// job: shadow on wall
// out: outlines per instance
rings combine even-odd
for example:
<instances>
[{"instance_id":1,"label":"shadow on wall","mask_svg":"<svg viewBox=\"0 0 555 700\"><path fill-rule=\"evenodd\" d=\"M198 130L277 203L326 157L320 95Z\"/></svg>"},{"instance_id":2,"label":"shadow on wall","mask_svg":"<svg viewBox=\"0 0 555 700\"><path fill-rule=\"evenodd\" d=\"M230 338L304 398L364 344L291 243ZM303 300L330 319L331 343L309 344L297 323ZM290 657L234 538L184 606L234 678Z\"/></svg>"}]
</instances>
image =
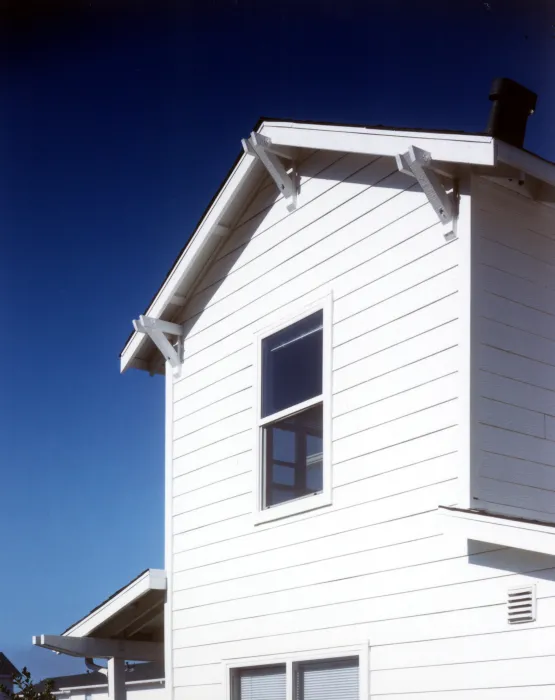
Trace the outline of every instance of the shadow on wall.
<instances>
[{"instance_id":1,"label":"shadow on wall","mask_svg":"<svg viewBox=\"0 0 555 700\"><path fill-rule=\"evenodd\" d=\"M555 556L528 551L503 547L498 545L468 540L468 563L476 567L483 567L495 569L501 572L506 572L507 576L521 575L528 576L534 579L540 579L548 581L555 581Z\"/></svg>"}]
</instances>

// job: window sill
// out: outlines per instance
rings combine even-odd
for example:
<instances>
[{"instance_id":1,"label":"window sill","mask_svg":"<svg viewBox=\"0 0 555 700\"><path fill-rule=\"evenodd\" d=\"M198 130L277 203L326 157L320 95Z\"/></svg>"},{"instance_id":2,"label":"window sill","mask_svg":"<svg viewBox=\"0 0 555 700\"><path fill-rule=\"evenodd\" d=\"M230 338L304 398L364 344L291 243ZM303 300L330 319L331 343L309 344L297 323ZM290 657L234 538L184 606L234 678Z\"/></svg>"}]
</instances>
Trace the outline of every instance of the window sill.
<instances>
[{"instance_id":1,"label":"window sill","mask_svg":"<svg viewBox=\"0 0 555 700\"><path fill-rule=\"evenodd\" d=\"M439 513L443 518L446 532L465 536L467 539L497 544L508 547L547 554L555 556L555 525L527 519L496 514L488 512L440 506Z\"/></svg>"},{"instance_id":2,"label":"window sill","mask_svg":"<svg viewBox=\"0 0 555 700\"><path fill-rule=\"evenodd\" d=\"M330 496L325 493L320 493L315 495L307 496L287 502L262 510L256 511L254 519L255 525L279 520L331 505L332 501Z\"/></svg>"}]
</instances>

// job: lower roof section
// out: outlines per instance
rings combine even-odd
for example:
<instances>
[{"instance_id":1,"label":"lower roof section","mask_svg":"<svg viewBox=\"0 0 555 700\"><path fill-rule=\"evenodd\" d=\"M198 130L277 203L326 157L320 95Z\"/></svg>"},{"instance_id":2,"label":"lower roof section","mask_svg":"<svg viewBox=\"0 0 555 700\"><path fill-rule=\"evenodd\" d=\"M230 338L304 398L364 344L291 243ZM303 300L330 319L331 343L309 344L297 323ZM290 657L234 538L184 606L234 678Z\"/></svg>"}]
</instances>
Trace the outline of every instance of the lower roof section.
<instances>
[{"instance_id":1,"label":"lower roof section","mask_svg":"<svg viewBox=\"0 0 555 700\"><path fill-rule=\"evenodd\" d=\"M62 633L65 637L90 637L109 639L121 639L137 641L163 641L163 611L166 587L166 571L156 569L148 569L119 590Z\"/></svg>"},{"instance_id":2,"label":"lower roof section","mask_svg":"<svg viewBox=\"0 0 555 700\"><path fill-rule=\"evenodd\" d=\"M495 514L488 511L439 506L439 513L444 519L445 528L447 532L464 536L468 539L484 542L551 555L555 555L555 524L532 520L511 516Z\"/></svg>"},{"instance_id":3,"label":"lower roof section","mask_svg":"<svg viewBox=\"0 0 555 700\"><path fill-rule=\"evenodd\" d=\"M97 671L49 678L53 683L53 692L58 695L59 694L69 693L69 691L82 689L107 688L107 676ZM145 684L160 685L164 683L164 664L160 662L147 662L149 663L127 664L125 671L125 683L131 685ZM37 690L42 691L46 689L46 679L37 684Z\"/></svg>"}]
</instances>

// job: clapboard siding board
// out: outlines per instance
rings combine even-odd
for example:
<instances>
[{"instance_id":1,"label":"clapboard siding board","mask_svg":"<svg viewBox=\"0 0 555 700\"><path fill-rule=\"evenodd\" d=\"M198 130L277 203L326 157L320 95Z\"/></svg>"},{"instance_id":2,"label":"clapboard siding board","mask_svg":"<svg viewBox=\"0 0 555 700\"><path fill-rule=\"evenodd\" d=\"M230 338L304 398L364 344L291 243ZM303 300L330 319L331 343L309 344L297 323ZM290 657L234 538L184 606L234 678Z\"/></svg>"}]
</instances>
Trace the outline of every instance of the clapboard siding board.
<instances>
[{"instance_id":1,"label":"clapboard siding board","mask_svg":"<svg viewBox=\"0 0 555 700\"><path fill-rule=\"evenodd\" d=\"M551 557L481 544L446 537L436 506L457 504L461 410L460 323L464 298L460 293L460 241L445 242L435 214L414 180L398 172L393 159L334 153L305 153L299 167L301 187L297 210L288 214L286 202L266 179L258 188L235 228L214 254L179 318L185 325L184 363L180 378L174 380L172 593L171 602L175 698L224 699L223 660L314 651L317 656L370 641L370 696L467 693L479 679L506 692L524 670L549 684L554 673L548 660L527 662L546 641L545 629L555 625L555 562ZM555 353L550 378L543 377L555 339L555 284L550 291L548 278L555 263L555 242L543 213L530 230L530 251L516 232L486 234L496 216L487 199L476 204L488 214L480 220L480 276L484 294L479 327L483 342L477 365L484 382L475 423L484 457L480 480L502 484L505 501L521 488L520 502L540 488L547 492L555 471L555 460L545 447L542 461L527 454L539 441L554 446L555 414ZM293 305L306 304L332 294L332 505L257 526L254 515L255 333L287 318ZM507 589L524 585L536 582L542 629L527 627L531 640L520 648L514 637L527 631L507 627L505 605ZM499 639L497 647L478 659L472 639L487 648L489 635ZM515 216L503 212L503 229L528 218L528 210ZM482 671L469 674L465 664L485 664ZM518 479L507 481L505 458Z\"/></svg>"},{"instance_id":2,"label":"clapboard siding board","mask_svg":"<svg viewBox=\"0 0 555 700\"><path fill-rule=\"evenodd\" d=\"M218 659L247 657L254 652L257 657L269 654L281 654L296 651L314 650L359 644L364 637L371 640L371 678L372 674L372 647L377 646L466 637L469 644L473 643L471 638L481 635L496 635L507 630L503 603L481 606L477 602L472 608L452 610L425 615L415 615L370 621L360 618L353 624L326 628L324 618L320 618L320 626L314 629L277 635L266 635L263 626L259 626L257 636L253 638L241 638L239 633L234 641L198 644L192 635L188 646L181 647L174 641L174 655L176 667L209 664ZM555 622L555 598L547 598L538 601L538 614L542 614L547 626L553 626ZM525 648L521 654L522 659L527 656ZM498 685L502 686L503 682L500 677Z\"/></svg>"},{"instance_id":3,"label":"clapboard siding board","mask_svg":"<svg viewBox=\"0 0 555 700\"><path fill-rule=\"evenodd\" d=\"M214 563L194 566L187 561L188 553L176 554L175 561L178 568L183 574L184 588L193 588L213 583L280 569L284 566L306 565L312 561L344 556L360 551L369 551L396 543L437 534L437 526L435 513L431 511L413 516L411 532L407 533L406 524L403 520L359 526L348 531L313 539L288 546L288 557L286 563L278 558L279 547L249 555L230 557Z\"/></svg>"},{"instance_id":4,"label":"clapboard siding board","mask_svg":"<svg viewBox=\"0 0 555 700\"><path fill-rule=\"evenodd\" d=\"M325 606L338 606L338 610L354 602L363 602L382 616L388 611L399 612L411 608L420 611L419 597L439 606L471 607L473 597L483 605L503 602L508 588L526 585L540 568L542 575L555 573L554 567L542 568L554 562L537 562L529 557L515 563L514 558L505 554L506 550L494 550L492 545L481 545L485 551L482 556L475 555L476 566L470 567L462 547L455 548L446 559L444 553L449 544L426 534L426 522L421 515L415 538L415 552L420 551L421 562L415 565L410 561L405 562L401 555L412 548L406 542L392 543L384 548L395 563L395 577L391 576L392 569L387 567L387 560L373 561L373 553L368 556L368 571L344 581L336 571L334 578L316 585L309 585L301 589L296 587L260 594L249 598L248 610L242 611L237 600L216 601L199 606L194 603L196 590L191 590L190 599L184 601L188 606L174 612L175 628L186 630L192 627L232 621L242 614L250 620L265 619L270 626L274 617L278 622L290 612L308 610L319 611L325 620ZM497 566L511 564L517 569L516 573L480 566L481 559L486 563L494 562ZM552 590L550 581L542 581L538 589L539 595ZM410 607L404 608L404 595ZM381 598L392 598L389 602ZM400 604L395 609L395 601Z\"/></svg>"},{"instance_id":5,"label":"clapboard siding board","mask_svg":"<svg viewBox=\"0 0 555 700\"><path fill-rule=\"evenodd\" d=\"M230 558L256 555L261 552L277 549L283 550L292 545L313 540L319 540L336 534L349 533L354 529L371 525L396 521L414 516L424 512L435 511L438 502L449 495L446 485L442 483L420 490L415 499L415 491L400 489L400 493L374 501L372 507L365 501L347 508L322 509L307 516L289 520L266 527L252 528L252 519L243 518L243 530L240 536L231 537L226 530L219 540L214 537L202 543L197 550L197 544L191 541L190 535L176 535L174 539L174 549L176 553L183 552L182 565L184 570L192 564L185 564L191 552L195 551L195 567L219 562ZM403 461L410 461L415 458L410 454L409 443L403 443ZM381 459L375 467L375 471L389 471ZM428 436L428 454L433 449L432 436ZM455 431L451 429L449 439L450 443L455 437ZM230 539L234 539L232 550L230 546Z\"/></svg>"},{"instance_id":6,"label":"clapboard siding board","mask_svg":"<svg viewBox=\"0 0 555 700\"><path fill-rule=\"evenodd\" d=\"M555 685L527 685L493 687L465 690L442 690L440 696L444 700L522 700L525 696L527 700L551 700L555 691ZM439 694L435 691L419 692L411 693L410 700L437 700ZM373 697L381 697L390 700L407 700L407 693L387 693L381 695L373 694Z\"/></svg>"},{"instance_id":7,"label":"clapboard siding board","mask_svg":"<svg viewBox=\"0 0 555 700\"><path fill-rule=\"evenodd\" d=\"M487 269L482 275L483 290L497 296L517 303L552 316L555 308L555 292L541 285L535 280L529 280L505 270L502 270L495 266L487 266L483 261L482 266Z\"/></svg>"},{"instance_id":8,"label":"clapboard siding board","mask_svg":"<svg viewBox=\"0 0 555 700\"><path fill-rule=\"evenodd\" d=\"M224 296L220 303L215 303L201 315L194 328L195 332L187 335L185 359L192 357L218 342L221 338L249 328L274 309L278 309L287 299L294 300L323 284L327 283L337 270L336 255L345 249L345 240L370 239L374 236L372 249L377 255L395 245L397 229L400 236L408 237L406 221L401 218L403 205L398 202L403 196L391 194L395 189L381 188L379 202L360 201L360 209L347 214L355 219L345 228L326 231L321 221L313 232L314 244L297 255L285 243L303 241L300 245L304 245L305 231L296 231L282 246L267 251L268 260L263 263L256 258L246 271L241 270L240 278L250 280L237 291L230 291L226 280L218 287L218 294ZM404 192L405 209L410 211L422 204L420 192ZM349 249L344 256L350 268L360 260L360 251ZM375 206L374 210L363 216L358 212L366 210L368 206ZM337 224L344 219L338 215ZM398 220L402 222L395 227Z\"/></svg>"},{"instance_id":9,"label":"clapboard siding board","mask_svg":"<svg viewBox=\"0 0 555 700\"><path fill-rule=\"evenodd\" d=\"M445 690L441 692L441 700L520 700L524 697L528 700L552 700L555 689L555 684L547 685L521 685L513 687L503 687L462 690ZM194 684L175 687L174 697L178 700L187 700L193 696L198 700L222 700L224 696L224 688L222 684ZM439 694L435 691L428 692L416 692L409 695L411 700L437 700ZM372 692L372 697L386 698L390 700L407 700L407 694L388 693L379 695ZM175 673L177 678L181 678L180 674Z\"/></svg>"},{"instance_id":10,"label":"clapboard siding board","mask_svg":"<svg viewBox=\"0 0 555 700\"><path fill-rule=\"evenodd\" d=\"M486 688L494 686L508 687L522 685L524 677L533 679L533 683L539 685L555 684L555 656L543 656L541 657L503 660L474 664L470 673L466 665L453 664L446 667L432 667L375 672L372 676L372 692L377 695L400 693L430 691L440 692L448 690L465 690Z\"/></svg>"},{"instance_id":11,"label":"clapboard siding board","mask_svg":"<svg viewBox=\"0 0 555 700\"><path fill-rule=\"evenodd\" d=\"M403 393L458 371L458 355L456 345L439 351L432 356L428 356L361 383L340 392L335 391L333 401L334 427L337 431L339 418L344 417L347 421L349 413ZM446 344L454 342L451 335Z\"/></svg>"},{"instance_id":12,"label":"clapboard siding board","mask_svg":"<svg viewBox=\"0 0 555 700\"><path fill-rule=\"evenodd\" d=\"M540 204L531 202L516 193L509 193L494 185L476 181L473 193L473 231L478 251L478 266L475 293L479 300L476 388L479 394L475 416L479 463L472 487L476 503L497 512L527 516L550 522L555 521L555 453L550 427L555 406L555 212Z\"/></svg>"}]
</instances>

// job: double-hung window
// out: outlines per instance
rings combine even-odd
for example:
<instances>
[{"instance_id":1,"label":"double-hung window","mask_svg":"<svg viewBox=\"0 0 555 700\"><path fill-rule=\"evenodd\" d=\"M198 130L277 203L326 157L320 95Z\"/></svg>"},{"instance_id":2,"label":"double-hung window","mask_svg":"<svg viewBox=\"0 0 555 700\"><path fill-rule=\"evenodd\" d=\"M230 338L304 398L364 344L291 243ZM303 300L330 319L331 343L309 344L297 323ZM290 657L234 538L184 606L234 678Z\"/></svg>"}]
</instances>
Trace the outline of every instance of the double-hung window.
<instances>
[{"instance_id":1,"label":"double-hung window","mask_svg":"<svg viewBox=\"0 0 555 700\"><path fill-rule=\"evenodd\" d=\"M328 437L329 385L329 328L330 303L320 303L289 322L258 337L258 361L259 367L257 443L257 472L258 510L263 520L276 518L328 504L330 486Z\"/></svg>"}]
</instances>

